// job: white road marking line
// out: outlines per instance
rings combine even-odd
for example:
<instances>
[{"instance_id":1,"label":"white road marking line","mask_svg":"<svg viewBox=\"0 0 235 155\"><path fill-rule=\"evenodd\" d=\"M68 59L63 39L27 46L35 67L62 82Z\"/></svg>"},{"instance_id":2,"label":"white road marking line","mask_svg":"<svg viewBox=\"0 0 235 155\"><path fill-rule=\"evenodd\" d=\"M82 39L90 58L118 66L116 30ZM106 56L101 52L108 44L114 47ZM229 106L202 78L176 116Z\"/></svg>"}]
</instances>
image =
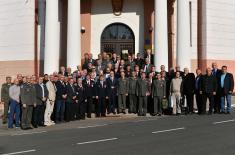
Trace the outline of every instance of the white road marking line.
<instances>
[{"instance_id":1,"label":"white road marking line","mask_svg":"<svg viewBox=\"0 0 235 155\"><path fill-rule=\"evenodd\" d=\"M217 122L212 123L215 124L213 125L219 124L231 122L235 122L235 119L231 120L229 120Z\"/></svg>"},{"instance_id":2,"label":"white road marking line","mask_svg":"<svg viewBox=\"0 0 235 155\"><path fill-rule=\"evenodd\" d=\"M26 153L35 152L37 150L28 150L24 151L16 152L10 153L0 154L1 155L9 155L22 154Z\"/></svg>"},{"instance_id":3,"label":"white road marking line","mask_svg":"<svg viewBox=\"0 0 235 155\"><path fill-rule=\"evenodd\" d=\"M29 132L19 133L13 134L10 136L15 136L28 135L35 134L46 133L48 131L41 131L37 132Z\"/></svg>"},{"instance_id":4,"label":"white road marking line","mask_svg":"<svg viewBox=\"0 0 235 155\"><path fill-rule=\"evenodd\" d=\"M93 141L89 141L85 142L77 143L77 145L81 145L88 144L101 142L112 141L119 139L117 138L111 138L109 139L104 139Z\"/></svg>"},{"instance_id":5,"label":"white road marking line","mask_svg":"<svg viewBox=\"0 0 235 155\"><path fill-rule=\"evenodd\" d=\"M103 124L99 125L94 125L90 126L78 127L76 128L80 129L93 128L98 127L107 126L107 124Z\"/></svg>"},{"instance_id":6,"label":"white road marking line","mask_svg":"<svg viewBox=\"0 0 235 155\"><path fill-rule=\"evenodd\" d=\"M181 127L181 128L170 129L166 130L157 131L151 132L154 134L168 132L181 130L185 130L185 127Z\"/></svg>"}]
</instances>

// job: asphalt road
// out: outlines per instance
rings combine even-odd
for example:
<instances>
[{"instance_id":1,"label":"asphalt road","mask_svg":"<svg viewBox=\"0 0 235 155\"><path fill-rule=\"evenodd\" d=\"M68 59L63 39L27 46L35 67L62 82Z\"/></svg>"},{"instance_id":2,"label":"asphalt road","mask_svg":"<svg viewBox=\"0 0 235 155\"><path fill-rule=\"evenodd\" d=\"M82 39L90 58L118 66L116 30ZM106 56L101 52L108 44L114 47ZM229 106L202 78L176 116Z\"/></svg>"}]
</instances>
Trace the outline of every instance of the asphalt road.
<instances>
[{"instance_id":1,"label":"asphalt road","mask_svg":"<svg viewBox=\"0 0 235 155\"><path fill-rule=\"evenodd\" d=\"M235 154L235 114L225 115L200 116L196 115L184 116L178 116L148 117L107 118L98 120L94 119L83 121L78 121L46 128L41 128L29 131L14 130L0 129L0 154L4 154L8 155L12 154L55 155L81 155L79 154L88 155L160 155L162 154L167 155L231 155Z\"/></svg>"}]
</instances>

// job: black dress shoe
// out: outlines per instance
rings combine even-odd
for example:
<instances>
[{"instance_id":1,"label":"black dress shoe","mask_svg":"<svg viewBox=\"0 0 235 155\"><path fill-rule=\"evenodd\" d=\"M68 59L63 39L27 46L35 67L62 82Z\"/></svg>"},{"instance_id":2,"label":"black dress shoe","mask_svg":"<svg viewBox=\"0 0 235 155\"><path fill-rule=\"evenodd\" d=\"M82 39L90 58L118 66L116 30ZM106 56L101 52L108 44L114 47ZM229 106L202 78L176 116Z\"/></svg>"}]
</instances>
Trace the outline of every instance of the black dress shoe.
<instances>
[{"instance_id":1,"label":"black dress shoe","mask_svg":"<svg viewBox=\"0 0 235 155\"><path fill-rule=\"evenodd\" d=\"M38 125L31 125L35 128L38 128Z\"/></svg>"}]
</instances>

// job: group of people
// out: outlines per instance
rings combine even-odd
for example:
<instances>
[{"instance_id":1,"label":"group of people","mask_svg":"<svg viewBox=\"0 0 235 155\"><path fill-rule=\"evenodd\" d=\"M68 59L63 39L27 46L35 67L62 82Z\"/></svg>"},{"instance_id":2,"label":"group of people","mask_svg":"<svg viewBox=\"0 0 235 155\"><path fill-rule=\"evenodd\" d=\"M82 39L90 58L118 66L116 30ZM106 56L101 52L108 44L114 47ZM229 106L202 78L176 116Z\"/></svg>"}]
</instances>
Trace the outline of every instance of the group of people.
<instances>
[{"instance_id":1,"label":"group of people","mask_svg":"<svg viewBox=\"0 0 235 155\"><path fill-rule=\"evenodd\" d=\"M85 60L82 66L78 66L76 71L72 72L71 68L61 67L59 72L55 72L50 75L45 74L43 77L29 76L23 76L19 73L16 78L6 77L6 83L3 84L1 90L1 100L4 104L4 108L3 123L8 123L8 128L16 127L25 130L39 127L40 126L50 126L58 123L76 120L82 120L86 118L91 118L91 114L95 113L97 117L104 117L109 114L132 113L144 117L148 111L153 116L160 116L167 113L172 115L189 114L193 114L197 111L199 115L218 113L231 113L231 98L234 87L234 82L233 75L227 72L227 66L222 66L220 70L215 62L211 67L206 68L206 74L202 74L201 68L196 70L196 76L192 73L190 73L188 67L181 71L179 66L172 68L167 72L163 64L159 71L153 64L153 57L151 50L147 50L143 58L139 54L129 54L126 61L114 52L111 56L105 52L98 55L98 59L93 59L91 52L84 55ZM209 99L209 112L206 111L206 107L207 99ZM197 110L194 107L194 95L196 99Z\"/></svg>"}]
</instances>

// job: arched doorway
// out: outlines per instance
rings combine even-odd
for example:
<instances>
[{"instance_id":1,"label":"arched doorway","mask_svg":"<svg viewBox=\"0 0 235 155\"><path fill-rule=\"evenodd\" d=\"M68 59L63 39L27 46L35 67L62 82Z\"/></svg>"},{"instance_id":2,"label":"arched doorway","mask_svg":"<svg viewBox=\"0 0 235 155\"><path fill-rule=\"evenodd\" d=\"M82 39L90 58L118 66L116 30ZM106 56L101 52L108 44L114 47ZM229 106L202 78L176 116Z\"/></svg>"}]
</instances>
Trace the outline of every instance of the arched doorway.
<instances>
[{"instance_id":1,"label":"arched doorway","mask_svg":"<svg viewBox=\"0 0 235 155\"><path fill-rule=\"evenodd\" d=\"M110 54L115 53L116 53L122 57L124 59L126 59L126 55L135 53L135 37L133 32L127 25L120 23L114 23L109 25L103 30L101 37L101 48L102 52L106 52Z\"/></svg>"}]
</instances>

